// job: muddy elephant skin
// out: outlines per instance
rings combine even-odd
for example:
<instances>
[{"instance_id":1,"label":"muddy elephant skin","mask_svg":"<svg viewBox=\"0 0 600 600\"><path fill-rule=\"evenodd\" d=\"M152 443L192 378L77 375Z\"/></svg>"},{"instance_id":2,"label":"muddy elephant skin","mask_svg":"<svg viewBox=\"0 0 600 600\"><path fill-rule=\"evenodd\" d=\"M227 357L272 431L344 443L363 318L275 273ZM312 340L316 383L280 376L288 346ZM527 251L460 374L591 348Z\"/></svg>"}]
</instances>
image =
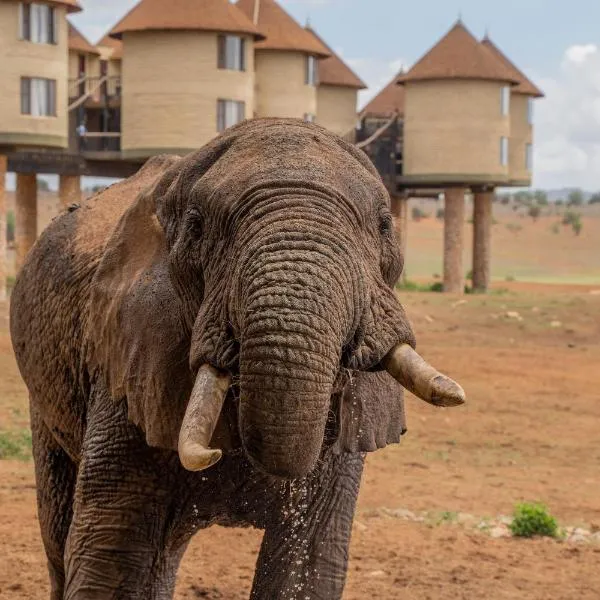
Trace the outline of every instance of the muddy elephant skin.
<instances>
[{"instance_id":1,"label":"muddy elephant skin","mask_svg":"<svg viewBox=\"0 0 600 600\"><path fill-rule=\"evenodd\" d=\"M394 236L388 195L373 167L360 151L315 125L289 120L256 120L237 125L191 156L153 158L135 175L58 216L38 240L20 274L11 301L11 333L20 370L29 389L41 531L48 559L53 599L172 599L177 566L193 533L214 523L265 529L251 596L255 599L338 600L343 594L352 521L365 453L399 441L404 429L402 389L382 368L382 360L397 344L415 345L412 329L392 290L403 264ZM211 444L223 450L222 460L202 473L183 469L177 451L179 434L197 373L204 364L232 377Z\"/></svg>"}]
</instances>

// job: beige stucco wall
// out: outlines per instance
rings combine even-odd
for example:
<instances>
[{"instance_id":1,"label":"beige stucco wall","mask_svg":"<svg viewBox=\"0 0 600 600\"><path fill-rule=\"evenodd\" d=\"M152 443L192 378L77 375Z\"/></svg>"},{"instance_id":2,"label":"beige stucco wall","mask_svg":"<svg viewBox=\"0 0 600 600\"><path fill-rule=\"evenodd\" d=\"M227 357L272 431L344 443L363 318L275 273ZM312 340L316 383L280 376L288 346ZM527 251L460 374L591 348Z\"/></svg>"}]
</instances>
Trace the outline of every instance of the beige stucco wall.
<instances>
[{"instance_id":1,"label":"beige stucco wall","mask_svg":"<svg viewBox=\"0 0 600 600\"><path fill-rule=\"evenodd\" d=\"M501 115L501 91L503 84L499 82L446 80L440 81L412 82L406 85L404 134L405 140L404 173L407 180L437 183L499 183L508 181L509 167L501 164L500 146L502 137L510 137L510 117Z\"/></svg>"},{"instance_id":2,"label":"beige stucco wall","mask_svg":"<svg viewBox=\"0 0 600 600\"><path fill-rule=\"evenodd\" d=\"M527 169L526 150L528 144L533 144L533 128L528 121L528 101L530 97L522 94L517 94L513 93L511 96L511 137L509 150L510 164L510 178L513 183L520 185L531 185L532 172Z\"/></svg>"},{"instance_id":3,"label":"beige stucco wall","mask_svg":"<svg viewBox=\"0 0 600 600\"><path fill-rule=\"evenodd\" d=\"M0 146L21 146L66 147L68 135L67 100L68 58L66 9L57 6L59 27L57 44L37 44L19 39L19 16L18 2L10 1L0 1L0 77L2 93L0 95ZM20 88L22 76L29 77L42 77L56 80L56 97L57 117L34 117L21 114Z\"/></svg>"},{"instance_id":4,"label":"beige stucco wall","mask_svg":"<svg viewBox=\"0 0 600 600\"><path fill-rule=\"evenodd\" d=\"M152 155L160 151L179 153L197 149L217 135L217 99L226 99L246 102L246 117L252 116L254 103L254 54L252 38L246 38L246 70L242 72L217 68L217 34L205 32L139 32L125 33L123 39L124 45L122 71L123 100L122 127L123 132L122 145L124 155L132 158Z\"/></svg>"},{"instance_id":5,"label":"beige stucco wall","mask_svg":"<svg viewBox=\"0 0 600 600\"><path fill-rule=\"evenodd\" d=\"M317 89L317 123L339 135L344 135L349 133L356 127L357 119L357 101L358 89L346 87L327 85L319 85Z\"/></svg>"},{"instance_id":6,"label":"beige stucco wall","mask_svg":"<svg viewBox=\"0 0 600 600\"><path fill-rule=\"evenodd\" d=\"M298 52L266 51L256 51L256 117L275 117L304 118L306 114L317 115L317 87L305 84L306 72L306 54Z\"/></svg>"}]
</instances>

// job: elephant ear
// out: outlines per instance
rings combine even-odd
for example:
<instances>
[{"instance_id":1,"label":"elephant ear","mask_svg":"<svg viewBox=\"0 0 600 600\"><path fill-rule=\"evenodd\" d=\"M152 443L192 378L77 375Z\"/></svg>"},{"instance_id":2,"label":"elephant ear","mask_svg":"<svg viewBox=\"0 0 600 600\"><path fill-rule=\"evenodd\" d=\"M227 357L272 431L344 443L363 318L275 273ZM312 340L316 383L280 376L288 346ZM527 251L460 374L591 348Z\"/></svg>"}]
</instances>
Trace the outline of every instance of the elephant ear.
<instances>
[{"instance_id":1,"label":"elephant ear","mask_svg":"<svg viewBox=\"0 0 600 600\"><path fill-rule=\"evenodd\" d=\"M184 158L160 157L150 160L139 174L145 173L149 184L136 198L120 219L107 243L92 283L86 328L87 360L93 375L102 377L114 400L127 399L129 419L145 432L147 443L152 446L176 450L181 424L194 383L189 364L191 328L204 293L202 272L197 275L192 296L183 297L181 285L173 277L171 248L180 234L192 188L230 147L236 136L234 129ZM123 202L135 186L129 186L139 175L123 183Z\"/></svg>"},{"instance_id":2,"label":"elephant ear","mask_svg":"<svg viewBox=\"0 0 600 600\"><path fill-rule=\"evenodd\" d=\"M193 383L188 364L189 333L181 324L181 306L169 277L168 252L164 233L156 215L156 209L161 193L175 178L178 159L163 159L160 169L155 167L149 187L141 192L122 216L108 241L92 282L86 335L87 341L88 362L92 371L103 377L112 397L116 400L127 398L129 419L144 430L149 444L153 446L176 449L179 429Z\"/></svg>"},{"instance_id":3,"label":"elephant ear","mask_svg":"<svg viewBox=\"0 0 600 600\"><path fill-rule=\"evenodd\" d=\"M404 390L387 372L363 372L353 371L337 400L339 420L338 431L339 437L333 448L339 452L371 452L385 447L389 444L399 443L402 435L406 432L406 423L404 405Z\"/></svg>"}]
</instances>

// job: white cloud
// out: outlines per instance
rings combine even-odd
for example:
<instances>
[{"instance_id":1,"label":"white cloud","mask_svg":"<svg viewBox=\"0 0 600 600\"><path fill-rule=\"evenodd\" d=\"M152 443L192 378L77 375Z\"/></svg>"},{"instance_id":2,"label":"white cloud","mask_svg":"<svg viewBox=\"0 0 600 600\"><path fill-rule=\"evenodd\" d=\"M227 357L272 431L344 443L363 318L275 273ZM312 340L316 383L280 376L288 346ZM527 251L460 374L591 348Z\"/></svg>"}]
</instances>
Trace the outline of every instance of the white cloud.
<instances>
[{"instance_id":1,"label":"white cloud","mask_svg":"<svg viewBox=\"0 0 600 600\"><path fill-rule=\"evenodd\" d=\"M552 78L533 77L546 94L546 98L536 102L535 131L536 135L535 156L535 185L542 187L559 187L575 185L591 190L600 189L600 53L594 44L572 46L566 50L557 75Z\"/></svg>"},{"instance_id":2,"label":"white cloud","mask_svg":"<svg viewBox=\"0 0 600 600\"><path fill-rule=\"evenodd\" d=\"M576 63L581 63L585 61L589 56L597 53L598 49L596 45L592 44L585 45L575 45L569 48L566 53L566 59L571 62Z\"/></svg>"}]
</instances>

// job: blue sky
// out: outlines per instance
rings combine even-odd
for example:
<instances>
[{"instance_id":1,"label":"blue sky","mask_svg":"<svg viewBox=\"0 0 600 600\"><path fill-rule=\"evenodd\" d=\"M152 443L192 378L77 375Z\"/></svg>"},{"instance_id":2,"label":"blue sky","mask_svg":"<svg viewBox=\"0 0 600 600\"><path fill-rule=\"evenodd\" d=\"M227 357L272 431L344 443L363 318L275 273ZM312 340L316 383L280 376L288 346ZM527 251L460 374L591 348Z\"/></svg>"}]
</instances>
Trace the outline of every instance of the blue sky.
<instances>
[{"instance_id":1,"label":"blue sky","mask_svg":"<svg viewBox=\"0 0 600 600\"><path fill-rule=\"evenodd\" d=\"M410 66L449 29L460 15L468 28L480 38L488 28L492 38L548 95L536 104L536 145L535 186L551 188L576 185L589 189L600 189L600 0L367 0L280 0L282 5L303 25L309 17L312 25L371 87L360 99L363 103L392 77L401 65ZM137 0L80 0L85 10L73 17L73 22L95 43Z\"/></svg>"}]
</instances>

